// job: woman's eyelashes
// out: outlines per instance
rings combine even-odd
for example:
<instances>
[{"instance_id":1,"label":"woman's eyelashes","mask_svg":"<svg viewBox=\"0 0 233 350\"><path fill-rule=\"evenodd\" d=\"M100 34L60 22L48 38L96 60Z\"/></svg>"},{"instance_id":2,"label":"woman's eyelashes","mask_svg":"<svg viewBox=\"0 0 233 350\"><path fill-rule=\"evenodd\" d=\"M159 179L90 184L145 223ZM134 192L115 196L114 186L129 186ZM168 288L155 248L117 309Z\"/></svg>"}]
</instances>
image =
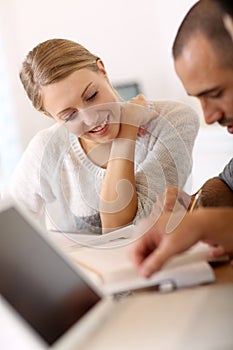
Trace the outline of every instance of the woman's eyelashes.
<instances>
[{"instance_id":1,"label":"woman's eyelashes","mask_svg":"<svg viewBox=\"0 0 233 350\"><path fill-rule=\"evenodd\" d=\"M65 123L67 123L67 122L72 120L75 119L78 114L78 111L73 111L73 112L69 114L69 115L64 118Z\"/></svg>"},{"instance_id":2,"label":"woman's eyelashes","mask_svg":"<svg viewBox=\"0 0 233 350\"><path fill-rule=\"evenodd\" d=\"M85 101L90 101L94 99L98 94L98 91L96 91L85 99L87 100Z\"/></svg>"}]
</instances>

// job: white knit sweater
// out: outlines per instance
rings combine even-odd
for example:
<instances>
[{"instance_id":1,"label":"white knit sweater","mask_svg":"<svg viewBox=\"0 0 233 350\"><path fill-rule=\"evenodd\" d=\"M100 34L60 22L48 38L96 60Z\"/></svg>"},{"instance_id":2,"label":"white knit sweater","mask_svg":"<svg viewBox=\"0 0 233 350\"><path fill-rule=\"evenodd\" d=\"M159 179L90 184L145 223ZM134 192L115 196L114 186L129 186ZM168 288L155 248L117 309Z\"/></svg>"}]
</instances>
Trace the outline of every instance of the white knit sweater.
<instances>
[{"instance_id":1,"label":"white knit sweater","mask_svg":"<svg viewBox=\"0 0 233 350\"><path fill-rule=\"evenodd\" d=\"M70 133L63 127L56 124L51 127L41 131L32 139L24 153L14 173L9 185L8 190L17 201L44 222L50 222L55 229L65 232L77 232L84 229L91 233L101 233L101 223L98 209L99 205L99 194L105 173L105 169L98 167L85 154L76 136ZM157 194L164 191L167 185L174 185L180 188L184 186L192 167L192 150L199 126L199 120L195 111L186 105L171 101L154 102L155 108L159 113L159 117L152 120L147 126L147 134L143 136L138 136L135 149L135 175L138 203L138 208L135 220L144 215L148 215L154 202L155 204Z\"/></svg>"}]
</instances>

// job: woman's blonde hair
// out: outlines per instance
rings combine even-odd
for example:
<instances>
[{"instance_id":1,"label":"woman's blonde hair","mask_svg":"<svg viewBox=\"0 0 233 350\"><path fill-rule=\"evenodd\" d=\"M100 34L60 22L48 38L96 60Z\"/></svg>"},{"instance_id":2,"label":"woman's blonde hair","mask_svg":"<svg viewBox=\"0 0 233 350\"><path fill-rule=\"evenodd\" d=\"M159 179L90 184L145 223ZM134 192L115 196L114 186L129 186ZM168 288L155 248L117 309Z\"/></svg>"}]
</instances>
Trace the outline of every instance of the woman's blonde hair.
<instances>
[{"instance_id":1,"label":"woman's blonde hair","mask_svg":"<svg viewBox=\"0 0 233 350\"><path fill-rule=\"evenodd\" d=\"M34 107L39 111L46 112L43 108L43 105L41 93L41 87L58 81L66 77L75 71L83 68L87 68L98 72L98 67L97 62L99 58L81 45L70 40L64 39L50 39L40 44L30 51L22 64L22 67L20 73L20 78L26 92Z\"/></svg>"}]
</instances>

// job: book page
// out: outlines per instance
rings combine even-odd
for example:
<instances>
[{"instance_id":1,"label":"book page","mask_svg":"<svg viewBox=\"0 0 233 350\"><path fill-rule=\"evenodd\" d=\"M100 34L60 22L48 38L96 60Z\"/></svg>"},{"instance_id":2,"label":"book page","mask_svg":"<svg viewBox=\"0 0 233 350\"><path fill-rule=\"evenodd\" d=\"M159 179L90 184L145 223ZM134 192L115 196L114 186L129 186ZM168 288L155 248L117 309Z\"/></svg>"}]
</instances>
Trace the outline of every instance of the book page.
<instances>
[{"instance_id":1,"label":"book page","mask_svg":"<svg viewBox=\"0 0 233 350\"><path fill-rule=\"evenodd\" d=\"M162 284L166 281L170 281L174 286L174 288L186 287L186 286L212 282L215 280L214 272L207 262L209 253L212 248L203 243L199 243L186 252L170 259L166 265L158 272L154 274L151 278L147 279L139 275L136 269L128 257L128 253L129 245L115 248L108 248L106 243L106 248L94 248L80 247L68 253L69 255L83 270L91 278L95 277L95 282L102 286L102 289L108 294L141 288L144 288L149 286Z\"/></svg>"}]
</instances>

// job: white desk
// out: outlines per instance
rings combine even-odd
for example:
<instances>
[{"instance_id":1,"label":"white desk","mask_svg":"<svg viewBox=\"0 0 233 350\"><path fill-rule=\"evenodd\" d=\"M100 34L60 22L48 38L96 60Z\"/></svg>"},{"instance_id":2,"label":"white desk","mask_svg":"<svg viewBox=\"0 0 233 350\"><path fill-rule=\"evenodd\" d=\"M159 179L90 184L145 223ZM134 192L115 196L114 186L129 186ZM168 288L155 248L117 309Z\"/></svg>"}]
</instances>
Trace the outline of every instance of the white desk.
<instances>
[{"instance_id":1,"label":"white desk","mask_svg":"<svg viewBox=\"0 0 233 350\"><path fill-rule=\"evenodd\" d=\"M137 350L141 349L172 350L229 350L233 348L233 270L227 266L216 269L217 281L215 284L197 287L191 289L181 290L166 294L160 294L153 292L138 294L133 298L137 298L137 310L135 313L135 301L131 304L128 300L127 303L122 309L121 316L116 315L114 319L104 326L102 331L93 337L91 343L84 350ZM124 315L122 323L122 312Z\"/></svg>"},{"instance_id":2,"label":"white desk","mask_svg":"<svg viewBox=\"0 0 233 350\"><path fill-rule=\"evenodd\" d=\"M81 350L147 350L151 349L162 350L227 350L233 349L233 269L228 265L223 265L215 268L216 279L216 283L212 284L199 286L194 288L178 290L165 294L161 294L157 292L140 291L123 301L120 309L97 334L93 334L87 348L86 346ZM135 309L135 299L137 304Z\"/></svg>"}]
</instances>

